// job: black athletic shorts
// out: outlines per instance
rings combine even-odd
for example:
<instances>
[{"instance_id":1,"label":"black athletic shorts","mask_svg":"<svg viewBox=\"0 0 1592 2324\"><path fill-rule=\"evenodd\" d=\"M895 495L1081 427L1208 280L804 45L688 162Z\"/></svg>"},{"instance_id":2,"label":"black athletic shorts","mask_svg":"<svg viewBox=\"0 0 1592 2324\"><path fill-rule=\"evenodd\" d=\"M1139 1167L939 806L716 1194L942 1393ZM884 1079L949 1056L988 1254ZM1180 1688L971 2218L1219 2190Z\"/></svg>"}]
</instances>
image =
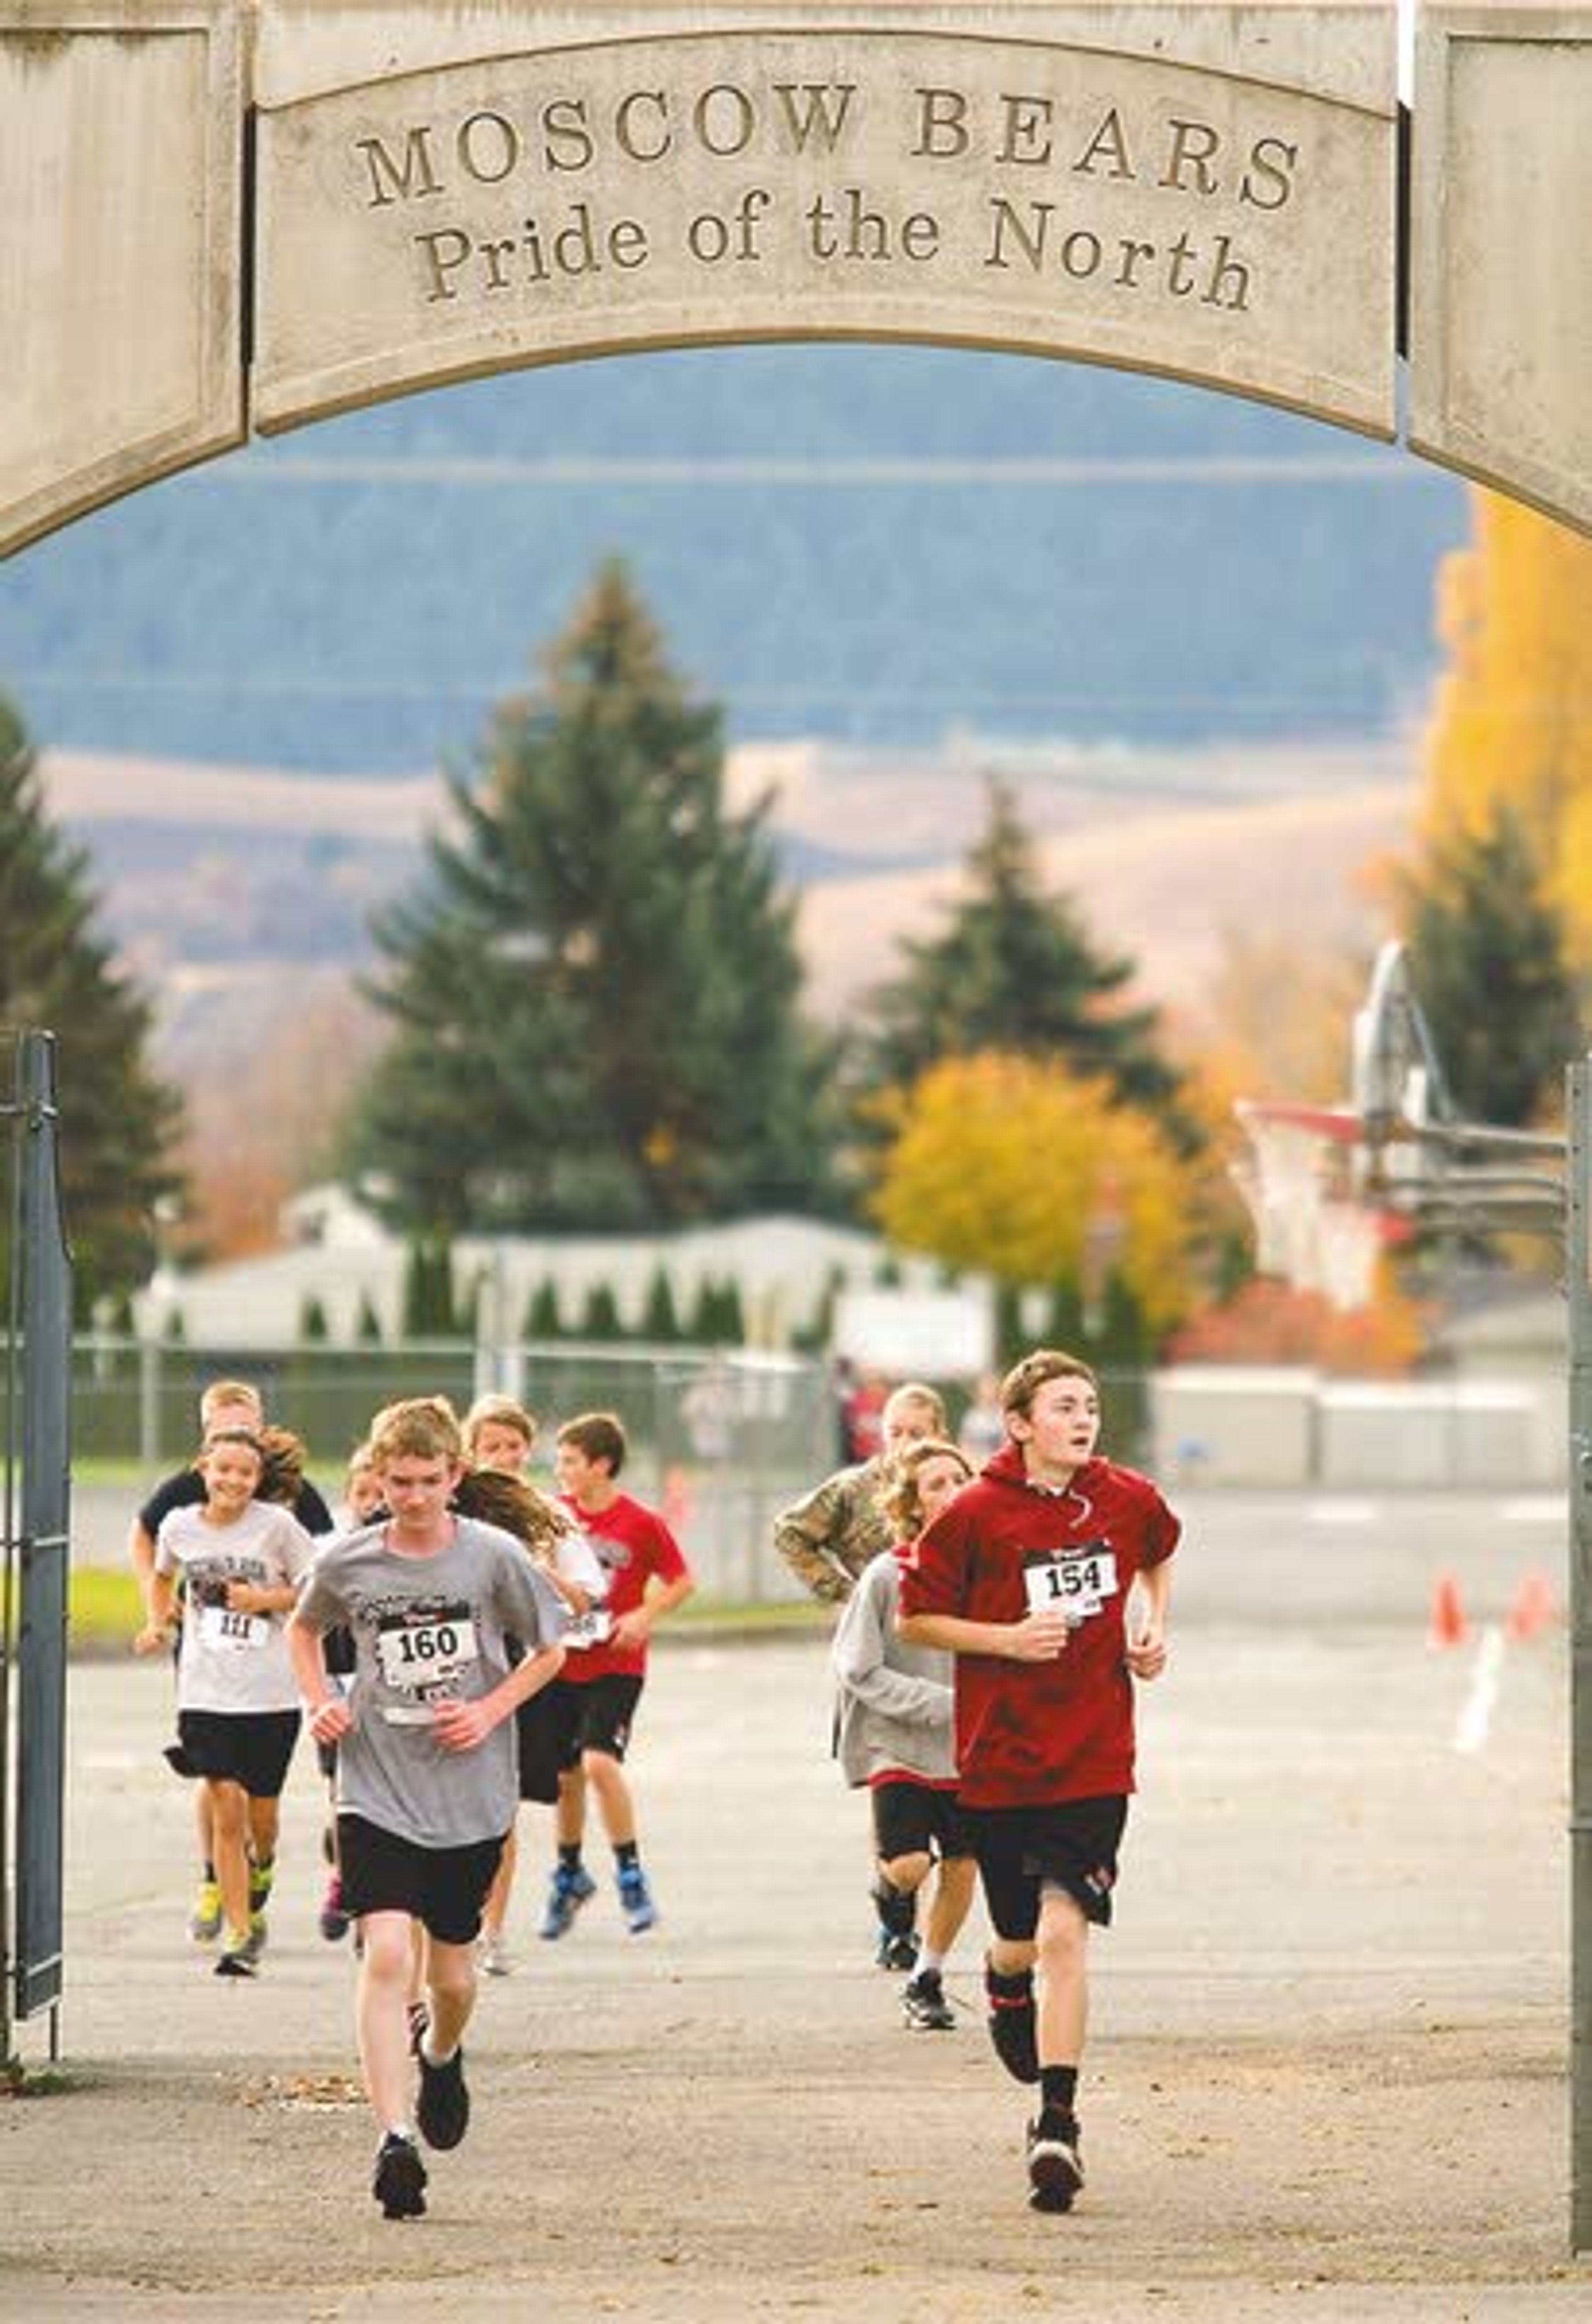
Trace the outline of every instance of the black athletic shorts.
<instances>
[{"instance_id":1,"label":"black athletic shorts","mask_svg":"<svg viewBox=\"0 0 1592 2324\"><path fill-rule=\"evenodd\" d=\"M281 1794L300 1725L299 1711L230 1713L201 1710L180 1711L177 1720L181 1759L177 1771L189 1776L235 1782L253 1798L275 1799Z\"/></svg>"},{"instance_id":2,"label":"black athletic shorts","mask_svg":"<svg viewBox=\"0 0 1592 2324\"><path fill-rule=\"evenodd\" d=\"M1058 1886L1075 1900L1091 1923L1109 1925L1119 1847L1127 1819L1127 1799L1119 1794L1032 1806L963 1810L973 1834L989 1916L997 1935L1011 1942L1031 1941L1038 1924L1042 1889L1046 1883Z\"/></svg>"},{"instance_id":3,"label":"black athletic shorts","mask_svg":"<svg viewBox=\"0 0 1592 2324\"><path fill-rule=\"evenodd\" d=\"M943 1859L973 1856L976 1852L971 1831L953 1792L905 1780L890 1780L870 1786L876 1853L886 1863L906 1856L928 1853Z\"/></svg>"},{"instance_id":4,"label":"black athletic shorts","mask_svg":"<svg viewBox=\"0 0 1592 2324\"><path fill-rule=\"evenodd\" d=\"M584 1683L560 1680L576 1700L562 1763L566 1769L577 1766L583 1752L591 1748L622 1762L628 1748L634 1714L644 1684L641 1675L631 1674L610 1674Z\"/></svg>"},{"instance_id":5,"label":"black athletic shorts","mask_svg":"<svg viewBox=\"0 0 1592 2324\"><path fill-rule=\"evenodd\" d=\"M473 1942L480 1933L483 1908L499 1866L504 1843L502 1837L448 1849L428 1849L350 1813L337 1818L338 1864L344 1907L354 1919L379 1910L409 1913L442 1943L462 1945Z\"/></svg>"},{"instance_id":6,"label":"black athletic shorts","mask_svg":"<svg viewBox=\"0 0 1592 2324\"><path fill-rule=\"evenodd\" d=\"M571 1752L580 1717L580 1697L586 1692L557 1677L516 1709L519 1762L519 1792L521 1799L552 1805L557 1801L560 1773L575 1763Z\"/></svg>"}]
</instances>

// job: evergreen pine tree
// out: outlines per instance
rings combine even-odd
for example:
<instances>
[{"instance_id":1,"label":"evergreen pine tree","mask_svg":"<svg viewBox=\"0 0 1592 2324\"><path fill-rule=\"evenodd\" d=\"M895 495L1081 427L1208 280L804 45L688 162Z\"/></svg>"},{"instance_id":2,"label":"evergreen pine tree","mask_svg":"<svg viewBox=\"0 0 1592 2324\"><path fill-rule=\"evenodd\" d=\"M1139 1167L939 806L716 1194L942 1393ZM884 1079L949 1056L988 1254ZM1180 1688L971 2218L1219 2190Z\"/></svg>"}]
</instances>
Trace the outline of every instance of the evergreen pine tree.
<instances>
[{"instance_id":1,"label":"evergreen pine tree","mask_svg":"<svg viewBox=\"0 0 1592 2324\"><path fill-rule=\"evenodd\" d=\"M745 1346L746 1328L744 1305L739 1283L735 1278L726 1277L722 1287L717 1317L716 1340L723 1346L736 1348Z\"/></svg>"},{"instance_id":2,"label":"evergreen pine tree","mask_svg":"<svg viewBox=\"0 0 1592 2324\"><path fill-rule=\"evenodd\" d=\"M180 1098L155 1077L145 1061L152 1017L148 1002L113 968L111 947L94 932L98 902L89 888L87 856L63 842L47 821L32 747L17 712L0 696L0 1027L52 1031L57 1038L62 1209L74 1259L74 1292L78 1314L86 1319L105 1295L127 1291L146 1280L155 1262L154 1206L175 1194L180 1183L168 1158L180 1125Z\"/></svg>"},{"instance_id":3,"label":"evergreen pine tree","mask_svg":"<svg viewBox=\"0 0 1592 2324\"><path fill-rule=\"evenodd\" d=\"M1462 1115L1506 1127L1526 1128L1561 1112L1564 1066L1587 1048L1561 917L1545 897L1542 868L1535 859L1522 812L1500 804L1486 831L1455 835L1431 847L1424 868L1405 883L1410 971L1450 1094Z\"/></svg>"},{"instance_id":4,"label":"evergreen pine tree","mask_svg":"<svg viewBox=\"0 0 1592 2324\"><path fill-rule=\"evenodd\" d=\"M558 1339L565 1333L557 1286L552 1277L544 1277L537 1286L528 1305L522 1326L522 1335L528 1342L536 1342Z\"/></svg>"},{"instance_id":5,"label":"evergreen pine tree","mask_svg":"<svg viewBox=\"0 0 1592 2324\"><path fill-rule=\"evenodd\" d=\"M402 1305L403 1337L410 1339L454 1336L457 1328L455 1310L451 1244L446 1236L416 1236L408 1248Z\"/></svg>"},{"instance_id":6,"label":"evergreen pine tree","mask_svg":"<svg viewBox=\"0 0 1592 2324\"><path fill-rule=\"evenodd\" d=\"M1090 1337L1087 1323L1081 1287L1076 1277L1060 1277L1052 1286L1045 1323L1044 1343L1051 1347L1078 1353L1085 1352Z\"/></svg>"},{"instance_id":7,"label":"evergreen pine tree","mask_svg":"<svg viewBox=\"0 0 1592 2324\"><path fill-rule=\"evenodd\" d=\"M578 1333L579 1338L597 1342L612 1342L622 1339L625 1334L613 1288L604 1279L591 1285L586 1296Z\"/></svg>"},{"instance_id":8,"label":"evergreen pine tree","mask_svg":"<svg viewBox=\"0 0 1592 2324\"><path fill-rule=\"evenodd\" d=\"M649 1286L643 1314L641 1335L648 1342L665 1344L679 1341L681 1329L670 1277L660 1264L654 1271Z\"/></svg>"},{"instance_id":9,"label":"evergreen pine tree","mask_svg":"<svg viewBox=\"0 0 1592 2324\"><path fill-rule=\"evenodd\" d=\"M713 1345L719 1339L720 1292L716 1278L705 1274L698 1280L685 1337L691 1342L701 1345Z\"/></svg>"},{"instance_id":10,"label":"evergreen pine tree","mask_svg":"<svg viewBox=\"0 0 1592 2324\"><path fill-rule=\"evenodd\" d=\"M992 1051L1060 1058L1073 1071L1104 1078L1121 1100L1145 1110L1173 1108L1179 1143L1191 1144L1192 1130L1174 1114L1180 1078L1158 1049L1157 1011L1123 1006L1120 996L1136 972L1131 960L1097 951L1067 898L1044 893L1035 872L1033 844L1008 786L991 779L987 825L965 862L966 892L940 935L905 944L906 972L874 993L861 1053L860 1077L866 1093L909 1085L942 1057Z\"/></svg>"},{"instance_id":11,"label":"evergreen pine tree","mask_svg":"<svg viewBox=\"0 0 1592 2324\"><path fill-rule=\"evenodd\" d=\"M998 1279L994 1286L993 1326L998 1368L1003 1370L1017 1360L1029 1342L1024 1319L1022 1286Z\"/></svg>"},{"instance_id":12,"label":"evergreen pine tree","mask_svg":"<svg viewBox=\"0 0 1592 2324\"><path fill-rule=\"evenodd\" d=\"M375 996L397 1028L362 1093L351 1151L392 1185L391 1214L411 1228L641 1230L820 1203L827 1179L826 1055L796 1014L801 969L762 802L741 813L725 807L721 711L691 699L621 567L609 564L548 655L539 692L500 706L481 749L474 780L451 783L456 831L431 839L427 889L377 924L389 970Z\"/></svg>"},{"instance_id":13,"label":"evergreen pine tree","mask_svg":"<svg viewBox=\"0 0 1592 2324\"><path fill-rule=\"evenodd\" d=\"M379 1345L382 1339L381 1322L368 1292L362 1292L356 1316L354 1336L357 1342L363 1345Z\"/></svg>"},{"instance_id":14,"label":"evergreen pine tree","mask_svg":"<svg viewBox=\"0 0 1592 2324\"><path fill-rule=\"evenodd\" d=\"M299 1332L299 1341L303 1343L325 1344L330 1338L330 1327L324 1304L317 1295L311 1293L306 1295L301 1305Z\"/></svg>"}]
</instances>

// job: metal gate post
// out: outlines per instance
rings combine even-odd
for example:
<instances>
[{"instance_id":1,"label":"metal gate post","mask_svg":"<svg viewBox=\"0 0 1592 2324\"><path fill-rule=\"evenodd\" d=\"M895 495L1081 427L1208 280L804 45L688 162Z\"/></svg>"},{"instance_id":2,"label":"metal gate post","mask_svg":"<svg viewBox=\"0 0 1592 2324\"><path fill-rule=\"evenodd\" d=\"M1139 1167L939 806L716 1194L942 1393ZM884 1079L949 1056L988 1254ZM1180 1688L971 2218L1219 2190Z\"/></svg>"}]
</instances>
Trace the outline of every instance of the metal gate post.
<instances>
[{"instance_id":1,"label":"metal gate post","mask_svg":"<svg viewBox=\"0 0 1592 2324\"><path fill-rule=\"evenodd\" d=\"M1576 2253L1592 2250L1592 1222L1588 1204L1592 1156L1592 1060L1572 1065L1567 1074L1566 1259L1569 1362L1569 1366L1570 1702L1570 2052L1569 2056L1570 2244Z\"/></svg>"}]
</instances>

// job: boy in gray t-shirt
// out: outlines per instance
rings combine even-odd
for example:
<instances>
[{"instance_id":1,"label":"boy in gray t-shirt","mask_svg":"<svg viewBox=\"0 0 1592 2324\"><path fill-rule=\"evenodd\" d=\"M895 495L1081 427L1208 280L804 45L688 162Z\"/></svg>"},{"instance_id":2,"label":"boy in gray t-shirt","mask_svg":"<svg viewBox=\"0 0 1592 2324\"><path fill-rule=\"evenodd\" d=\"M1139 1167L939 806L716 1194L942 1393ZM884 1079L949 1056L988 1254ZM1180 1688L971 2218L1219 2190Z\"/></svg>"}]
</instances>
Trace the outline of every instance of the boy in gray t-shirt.
<instances>
[{"instance_id":1,"label":"boy in gray t-shirt","mask_svg":"<svg viewBox=\"0 0 1592 2324\"><path fill-rule=\"evenodd\" d=\"M417 2047L419 2082L413 2119L430 2147L451 2148L463 2140L470 2116L461 2043L474 2002L474 1948L483 1904L518 1805L515 1711L562 1667L563 1604L511 1535L452 1513L447 1504L464 1470L458 1422L445 1398L396 1404L379 1416L371 1447L390 1519L330 1543L313 1564L287 1637L315 1738L338 1746L338 1840L344 1896L364 1937L355 2014L367 2094L382 2134L373 2189L388 2218L423 2213L427 2172L409 2123L413 2081L406 2004L415 1923L427 1932L428 2024ZM356 1659L351 1691L339 1692L327 1674L320 1638L335 1626L353 1633ZM527 1650L517 1666L509 1658L510 1637Z\"/></svg>"}]
</instances>

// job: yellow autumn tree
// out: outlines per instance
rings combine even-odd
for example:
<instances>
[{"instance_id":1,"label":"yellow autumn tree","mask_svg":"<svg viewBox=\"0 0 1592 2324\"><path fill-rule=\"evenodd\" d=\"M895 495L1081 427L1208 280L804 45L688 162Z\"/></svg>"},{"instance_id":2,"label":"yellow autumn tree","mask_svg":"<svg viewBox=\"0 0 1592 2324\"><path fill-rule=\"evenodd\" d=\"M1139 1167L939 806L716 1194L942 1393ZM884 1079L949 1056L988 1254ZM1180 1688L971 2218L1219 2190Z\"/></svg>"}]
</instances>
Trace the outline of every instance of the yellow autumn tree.
<instances>
[{"instance_id":1,"label":"yellow autumn tree","mask_svg":"<svg viewBox=\"0 0 1592 2324\"><path fill-rule=\"evenodd\" d=\"M1543 872L1543 899L1563 914L1578 967L1592 965L1592 543L1517 503L1478 490L1474 543L1445 559L1438 577L1437 626L1450 662L1438 687L1429 743L1421 836L1429 855L1493 834L1500 807L1512 808Z\"/></svg>"},{"instance_id":2,"label":"yellow autumn tree","mask_svg":"<svg viewBox=\"0 0 1592 2324\"><path fill-rule=\"evenodd\" d=\"M988 1052L941 1061L923 1074L904 1099L873 1200L874 1213L890 1242L1018 1287L1081 1280L1109 1235L1111 1265L1132 1292L1147 1323L1163 1333L1188 1311L1193 1294L1192 1255L1197 1180L1150 1116L1113 1102L1108 1086L1047 1060Z\"/></svg>"}]
</instances>

